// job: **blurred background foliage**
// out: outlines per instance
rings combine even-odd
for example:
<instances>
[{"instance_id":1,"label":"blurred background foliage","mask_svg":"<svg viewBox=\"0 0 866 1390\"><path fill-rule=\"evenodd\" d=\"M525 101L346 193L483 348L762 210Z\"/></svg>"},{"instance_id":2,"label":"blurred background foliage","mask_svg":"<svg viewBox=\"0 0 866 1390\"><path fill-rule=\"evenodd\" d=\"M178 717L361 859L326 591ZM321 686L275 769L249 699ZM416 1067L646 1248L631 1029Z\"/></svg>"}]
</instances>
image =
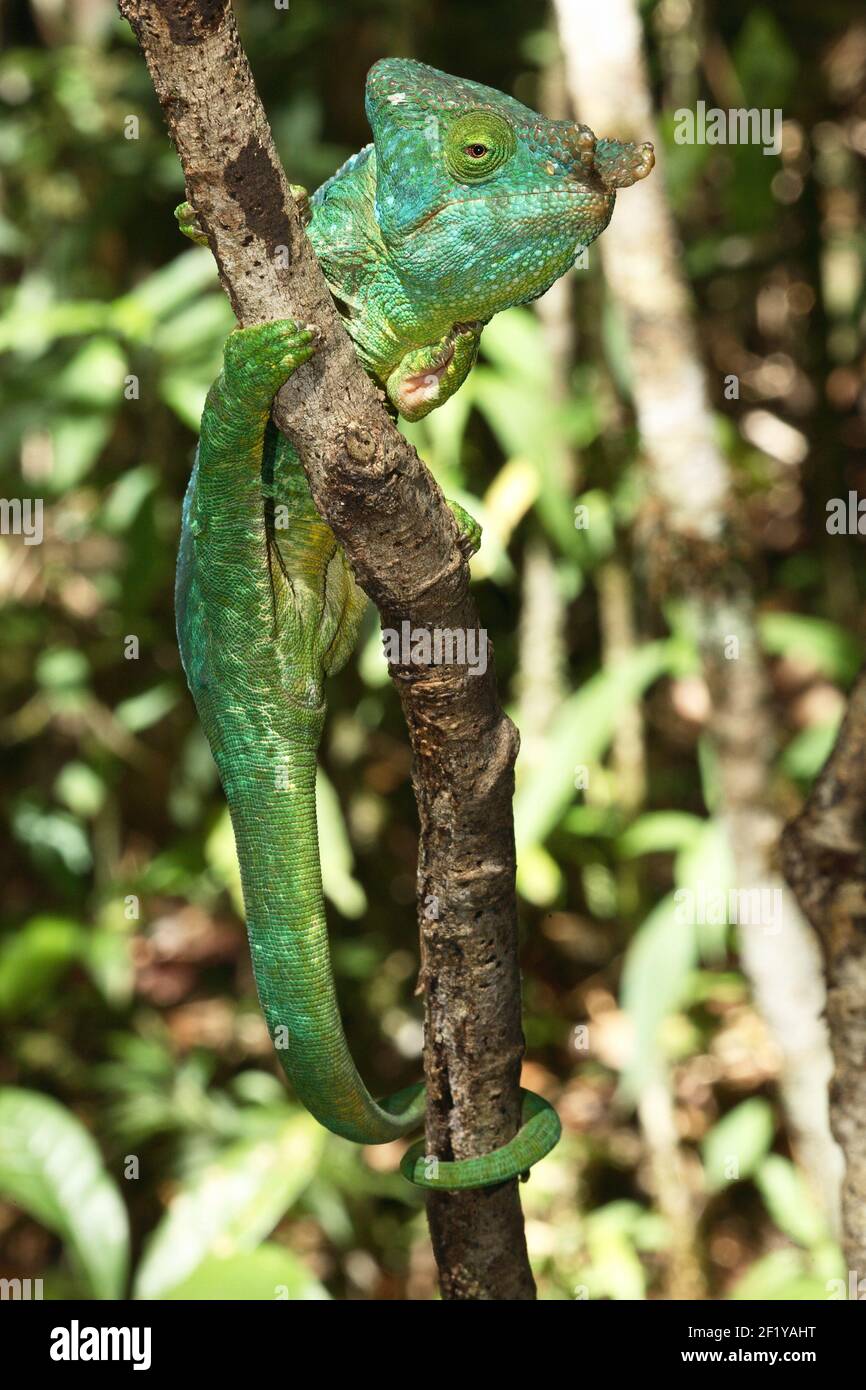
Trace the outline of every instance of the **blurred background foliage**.
<instances>
[{"instance_id":1,"label":"blurred background foliage","mask_svg":"<svg viewBox=\"0 0 866 1390\"><path fill-rule=\"evenodd\" d=\"M0 536L4 624L1 734L4 762L3 908L0 923L0 1277L43 1277L47 1296L431 1298L436 1281L419 1197L395 1174L395 1148L359 1150L321 1131L286 1093L257 1007L246 947L232 837L209 754L181 675L173 633L172 588L179 515L203 399L232 321L207 251L182 243L171 215L184 190L142 59L110 0L12 0L4 12L0 69L0 463L4 496L44 498L44 544ZM791 1149L777 1092L778 1054L751 1002L730 927L685 928L671 918L671 893L702 880L728 881L703 730L708 702L689 625L675 602L659 608L643 583L638 525L646 504L624 339L592 253L554 304L501 315L485 333L481 365L449 406L407 431L444 486L485 524L485 543L473 566L479 605L495 646L501 690L523 734L517 801L528 1084L556 1100L566 1135L523 1190L530 1250L542 1298L652 1298L671 1291L685 1259L695 1297L822 1298L842 1263ZM864 641L862 540L827 537L825 500L865 486L863 375L866 26L852 3L648 0L641 8L673 202L719 424L759 563L761 620L780 732L777 794L792 811L829 748ZM421 1044L414 895L416 828L407 743L370 614L356 658L332 686L319 798L324 869L340 998L357 1059L377 1094L417 1078ZM241 0L238 21L290 178L313 188L365 140L364 73L378 56L406 54L495 85L544 110L557 86L558 48L545 5L513 0L463 6L452 0L294 0L289 11ZM733 90L748 104L784 109L784 153L674 143L674 109ZM658 1196L635 1104L660 1085L670 1094L687 1190L686 1250ZM636 635L626 659L611 662L611 593L628 584ZM739 399L725 399L728 373L742 381Z\"/></svg>"}]
</instances>

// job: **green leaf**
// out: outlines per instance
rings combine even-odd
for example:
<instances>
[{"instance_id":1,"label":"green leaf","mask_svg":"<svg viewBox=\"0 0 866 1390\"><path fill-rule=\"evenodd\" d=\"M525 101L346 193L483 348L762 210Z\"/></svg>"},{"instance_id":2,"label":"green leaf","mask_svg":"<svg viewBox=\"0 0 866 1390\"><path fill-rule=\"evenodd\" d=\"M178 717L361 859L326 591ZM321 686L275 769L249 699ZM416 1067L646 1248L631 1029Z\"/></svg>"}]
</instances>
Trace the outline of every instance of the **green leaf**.
<instances>
[{"instance_id":1,"label":"green leaf","mask_svg":"<svg viewBox=\"0 0 866 1390\"><path fill-rule=\"evenodd\" d=\"M649 854L682 850L694 844L705 824L703 819L685 812L671 811L643 813L617 840L617 850L622 858L634 858Z\"/></svg>"},{"instance_id":2,"label":"green leaf","mask_svg":"<svg viewBox=\"0 0 866 1390\"><path fill-rule=\"evenodd\" d=\"M648 916L633 937L625 957L621 987L622 1008L634 1024L634 1041L630 1058L620 1075L623 1093L633 1098L660 1075L664 1061L659 1035L662 1022L679 1006L686 994L692 972L697 960L697 938L694 926L686 920L681 920L673 894L669 894Z\"/></svg>"},{"instance_id":3,"label":"green leaf","mask_svg":"<svg viewBox=\"0 0 866 1390\"><path fill-rule=\"evenodd\" d=\"M671 668L675 648L672 642L660 641L642 646L620 665L605 669L589 679L579 691L564 702L550 727L544 759L519 785L514 804L515 826L519 865L521 853L544 842L575 798L575 768L598 762L606 752L624 707L637 700L652 683Z\"/></svg>"},{"instance_id":4,"label":"green leaf","mask_svg":"<svg viewBox=\"0 0 866 1390\"><path fill-rule=\"evenodd\" d=\"M646 1295L646 1280L644 1270L635 1247L635 1223L634 1212L626 1209L626 1203L612 1203L593 1212L586 1220L586 1242L590 1265L585 1272L592 1296L635 1301L643 1299Z\"/></svg>"},{"instance_id":5,"label":"green leaf","mask_svg":"<svg viewBox=\"0 0 866 1390\"><path fill-rule=\"evenodd\" d=\"M549 390L552 377L552 363L548 342L539 319L530 311L523 307L517 307L496 315L485 328L482 341L483 358L498 368L501 374L520 379L542 390Z\"/></svg>"},{"instance_id":6,"label":"green leaf","mask_svg":"<svg viewBox=\"0 0 866 1390\"><path fill-rule=\"evenodd\" d=\"M122 331L135 335L142 334L151 335L153 322L163 319L174 313L183 305L217 283L217 271L209 250L202 247L184 251L168 264L141 281L134 290L114 305L116 319Z\"/></svg>"},{"instance_id":7,"label":"green leaf","mask_svg":"<svg viewBox=\"0 0 866 1390\"><path fill-rule=\"evenodd\" d=\"M55 647L46 650L40 654L36 666L36 676L38 684L50 692L76 690L86 683L89 673L89 666L86 658L82 653L72 648Z\"/></svg>"},{"instance_id":8,"label":"green leaf","mask_svg":"<svg viewBox=\"0 0 866 1390\"><path fill-rule=\"evenodd\" d=\"M757 1096L742 1102L717 1122L704 1138L701 1146L707 1187L712 1191L718 1191L730 1182L748 1178L768 1152L774 1133L773 1111L769 1103Z\"/></svg>"},{"instance_id":9,"label":"green leaf","mask_svg":"<svg viewBox=\"0 0 866 1390\"><path fill-rule=\"evenodd\" d=\"M91 413L68 414L57 417L51 426L52 444L55 462L51 475L50 482L52 491L59 494L67 492L83 479L95 464L113 429L113 417L107 413Z\"/></svg>"},{"instance_id":10,"label":"green leaf","mask_svg":"<svg viewBox=\"0 0 866 1390\"><path fill-rule=\"evenodd\" d=\"M235 318L227 301L222 294L208 294L195 298L174 313L155 330L151 343L153 349L166 363L195 361L210 368L212 380L219 373L221 352L226 335L235 327Z\"/></svg>"},{"instance_id":11,"label":"green leaf","mask_svg":"<svg viewBox=\"0 0 866 1390\"><path fill-rule=\"evenodd\" d=\"M327 1299L329 1295L321 1284L292 1252L272 1243L266 1243L252 1251L225 1257L212 1256L206 1259L180 1284L163 1292L160 1298L170 1300L229 1300L233 1301L272 1300L306 1301Z\"/></svg>"},{"instance_id":12,"label":"green leaf","mask_svg":"<svg viewBox=\"0 0 866 1390\"><path fill-rule=\"evenodd\" d=\"M84 875L93 865L89 841L80 824L71 816L62 812L46 812L27 800L17 803L12 814L12 827L16 838L25 846L37 864L54 862L56 857L71 874Z\"/></svg>"},{"instance_id":13,"label":"green leaf","mask_svg":"<svg viewBox=\"0 0 866 1390\"><path fill-rule=\"evenodd\" d=\"M542 905L555 901L563 885L563 874L558 864L543 846L535 844L526 846L521 853L519 875L520 893L529 902Z\"/></svg>"},{"instance_id":14,"label":"green leaf","mask_svg":"<svg viewBox=\"0 0 866 1390\"><path fill-rule=\"evenodd\" d=\"M87 947L87 934L81 925L70 919L45 915L33 918L4 940L0 949L0 1014L15 1017L28 1011L49 999L56 983L71 963L78 958Z\"/></svg>"},{"instance_id":15,"label":"green leaf","mask_svg":"<svg viewBox=\"0 0 866 1390\"><path fill-rule=\"evenodd\" d=\"M471 374L463 387L442 406L421 421L410 422L400 418L398 428L414 444L422 458L435 472L437 480L449 496L462 484L462 446L473 401L473 378Z\"/></svg>"},{"instance_id":16,"label":"green leaf","mask_svg":"<svg viewBox=\"0 0 866 1390\"><path fill-rule=\"evenodd\" d=\"M771 1154L762 1163L756 1174L756 1181L770 1216L779 1229L797 1243L807 1248L815 1248L826 1242L828 1234L824 1220L817 1203L803 1176L790 1161L779 1155Z\"/></svg>"},{"instance_id":17,"label":"green leaf","mask_svg":"<svg viewBox=\"0 0 866 1390\"><path fill-rule=\"evenodd\" d=\"M832 722L812 725L804 729L792 739L785 748L780 760L780 764L784 772L792 778L808 783L812 781L823 766L831 752L837 737L842 716Z\"/></svg>"},{"instance_id":18,"label":"green leaf","mask_svg":"<svg viewBox=\"0 0 866 1390\"><path fill-rule=\"evenodd\" d=\"M114 711L115 716L122 725L131 732L139 732L156 724L178 703L179 691L173 683L164 682L117 704Z\"/></svg>"},{"instance_id":19,"label":"green leaf","mask_svg":"<svg viewBox=\"0 0 866 1390\"><path fill-rule=\"evenodd\" d=\"M58 797L74 815L80 819L92 818L98 813L104 803L106 791L105 783L89 764L75 759L64 765L55 780L55 791Z\"/></svg>"},{"instance_id":20,"label":"green leaf","mask_svg":"<svg viewBox=\"0 0 866 1390\"><path fill-rule=\"evenodd\" d=\"M352 873L353 855L344 817L336 791L320 766L317 771L316 792L316 808L323 891L346 918L360 918L366 910L367 902L363 888Z\"/></svg>"},{"instance_id":21,"label":"green leaf","mask_svg":"<svg viewBox=\"0 0 866 1390\"><path fill-rule=\"evenodd\" d=\"M126 366L126 357L114 339L103 336L90 338L75 354L55 379L53 393L56 399L93 411L112 410L122 402L122 387Z\"/></svg>"},{"instance_id":22,"label":"green leaf","mask_svg":"<svg viewBox=\"0 0 866 1390\"><path fill-rule=\"evenodd\" d=\"M113 534L121 534L128 530L135 520L144 502L158 488L159 478L156 470L149 465L143 464L127 471L113 485L103 505L102 512L103 525Z\"/></svg>"},{"instance_id":23,"label":"green leaf","mask_svg":"<svg viewBox=\"0 0 866 1390\"><path fill-rule=\"evenodd\" d=\"M694 927L701 957L704 961L719 962L725 955L729 932L729 913L728 892L736 879L727 830L721 820L704 821L692 841L684 846L677 856L675 875L677 886L676 900L686 912L695 906Z\"/></svg>"},{"instance_id":24,"label":"green leaf","mask_svg":"<svg viewBox=\"0 0 866 1390\"><path fill-rule=\"evenodd\" d=\"M234 835L228 810L224 808L214 824L205 841L204 849L206 861L223 888L228 892L235 910L241 919L245 919L245 910L240 871Z\"/></svg>"},{"instance_id":25,"label":"green leaf","mask_svg":"<svg viewBox=\"0 0 866 1390\"><path fill-rule=\"evenodd\" d=\"M818 1276L807 1271L802 1253L791 1249L773 1251L757 1260L736 1283L729 1296L732 1300L765 1301L822 1301L828 1298L827 1284Z\"/></svg>"},{"instance_id":26,"label":"green leaf","mask_svg":"<svg viewBox=\"0 0 866 1390\"><path fill-rule=\"evenodd\" d=\"M823 619L794 613L768 612L759 616L759 632L764 649L772 655L779 655L802 660L826 677L846 685L853 681L863 660L863 645L859 639L841 627Z\"/></svg>"},{"instance_id":27,"label":"green leaf","mask_svg":"<svg viewBox=\"0 0 866 1390\"><path fill-rule=\"evenodd\" d=\"M231 1146L177 1192L147 1246L136 1276L134 1294L141 1299L159 1298L186 1280L204 1260L214 1256L226 1257L250 1252L270 1233L315 1173L326 1133L311 1116L301 1113L284 1120L270 1133Z\"/></svg>"},{"instance_id":28,"label":"green leaf","mask_svg":"<svg viewBox=\"0 0 866 1390\"><path fill-rule=\"evenodd\" d=\"M97 1145L77 1117L52 1098L12 1087L0 1089L0 1192L62 1238L74 1264L92 1295L103 1300L123 1297L128 1264L129 1233L126 1210L115 1185L106 1172Z\"/></svg>"},{"instance_id":29,"label":"green leaf","mask_svg":"<svg viewBox=\"0 0 866 1390\"><path fill-rule=\"evenodd\" d=\"M198 431L208 391L213 379L213 374L196 369L184 370L179 367L167 374L160 380L159 389L162 398L184 424L192 431Z\"/></svg>"}]
</instances>

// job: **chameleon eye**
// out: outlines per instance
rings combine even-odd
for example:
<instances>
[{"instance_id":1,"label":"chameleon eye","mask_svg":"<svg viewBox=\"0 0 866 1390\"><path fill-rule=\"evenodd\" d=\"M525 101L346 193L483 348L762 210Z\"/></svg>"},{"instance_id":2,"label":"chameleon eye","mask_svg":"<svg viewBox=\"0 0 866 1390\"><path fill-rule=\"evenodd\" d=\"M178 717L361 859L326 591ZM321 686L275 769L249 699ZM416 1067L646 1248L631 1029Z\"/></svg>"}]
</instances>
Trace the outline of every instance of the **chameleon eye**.
<instances>
[{"instance_id":1,"label":"chameleon eye","mask_svg":"<svg viewBox=\"0 0 866 1390\"><path fill-rule=\"evenodd\" d=\"M485 110L475 110L454 118L446 131L444 142L444 158L448 171L458 182L477 183L490 177L516 150L516 137L510 122L496 112Z\"/></svg>"}]
</instances>

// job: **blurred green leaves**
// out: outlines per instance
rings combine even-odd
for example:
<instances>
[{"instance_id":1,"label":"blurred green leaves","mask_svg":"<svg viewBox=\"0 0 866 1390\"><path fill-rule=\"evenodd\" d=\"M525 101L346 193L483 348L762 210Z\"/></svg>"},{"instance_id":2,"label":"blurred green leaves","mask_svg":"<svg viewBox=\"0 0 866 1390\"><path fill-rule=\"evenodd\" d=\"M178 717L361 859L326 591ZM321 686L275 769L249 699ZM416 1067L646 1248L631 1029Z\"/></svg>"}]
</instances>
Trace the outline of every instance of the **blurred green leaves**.
<instances>
[{"instance_id":1,"label":"blurred green leaves","mask_svg":"<svg viewBox=\"0 0 866 1390\"><path fill-rule=\"evenodd\" d=\"M194 1301L207 1300L273 1300L304 1301L328 1299L328 1294L322 1285L293 1253L280 1246L266 1242L253 1251L231 1255L206 1257L184 1281L158 1294L161 1299Z\"/></svg>"},{"instance_id":2,"label":"blurred green leaves","mask_svg":"<svg viewBox=\"0 0 866 1390\"><path fill-rule=\"evenodd\" d=\"M129 1236L126 1212L114 1182L105 1171L97 1145L78 1119L54 1099L9 1086L0 1090L0 1192L62 1238L85 1289L96 1299L118 1299L124 1295L129 1255Z\"/></svg>"},{"instance_id":3,"label":"blurred green leaves","mask_svg":"<svg viewBox=\"0 0 866 1390\"><path fill-rule=\"evenodd\" d=\"M766 1154L772 1142L775 1125L771 1107L765 1100L755 1097L742 1102L726 1114L709 1132L701 1145L706 1183L710 1191L722 1189L728 1182L750 1177Z\"/></svg>"},{"instance_id":4,"label":"blurred green leaves","mask_svg":"<svg viewBox=\"0 0 866 1390\"><path fill-rule=\"evenodd\" d=\"M143 64L111 0L92 6L27 7L0 62L0 257L0 457L6 494L46 498L46 545L29 549L0 537L5 613L3 746L8 763L6 904L0 939L0 1021L8 1070L27 1089L0 1093L15 1145L1 1148L11 1241L31 1217L56 1233L67 1254L47 1249L46 1288L73 1270L76 1292L106 1297L125 1289L125 1222L89 1130L106 1141L109 1168L136 1153L142 1176L123 1185L133 1228L150 1239L138 1283L156 1297L322 1297L322 1286L287 1242L321 1241L316 1270L336 1294L392 1297L432 1285L428 1265L412 1257L424 1224L389 1155L367 1160L291 1111L259 1017L243 945L242 902L231 828L178 665L170 610L178 520L202 404L233 321L209 254L182 241L171 214L184 189ZM486 527L471 573L497 654L498 679L524 734L516 807L531 1055L571 1132L525 1190L533 1255L546 1297L641 1298L659 1293L674 1247L650 1184L647 1142L628 1105L647 1084L665 1087L696 1186L695 1246L713 1296L822 1299L839 1261L785 1148L787 1134L770 1063L742 1071L755 1043L754 1018L729 927L689 916L677 894L733 881L718 809L719 769L703 723L695 625L649 583L654 526L634 424L629 335L592 253L565 296L567 350L527 306L496 318L484 331L480 365L446 408L405 429L441 481ZM684 6L648 29L670 191L723 446L734 470L736 518L758 554L760 633L774 683L780 801L793 805L829 753L843 692L863 656L861 541L825 543L825 494L858 484L855 464L836 465L838 440L857 458L857 381L826 377L823 362L856 364L864 248L858 238L857 111L837 65L832 107L819 114L833 59L817 60L816 36L835 35L833 14L781 23L763 6L720 18ZM413 1079L418 1029L407 1002L417 966L411 921L417 833L406 740L371 613L365 647L328 692L334 716L317 795L325 889L333 909L340 996L362 1069L384 1092ZM496 75L484 18L446 5L432 52L427 14L359 1L338 16L324 7L241 6L244 36L290 175L313 187L367 138L360 99L366 62L407 48L456 72ZM697 100L784 108L787 146L781 159L747 146L676 145L672 109ZM531 8L511 0L498 7L502 83L532 105L551 89L556 38ZM815 463L781 470L739 436L739 411L763 404L809 436ZM613 554L628 576L635 640L620 667L607 660L600 576ZM646 787L640 804L623 804L621 734L640 710ZM544 640L528 599L529 554L541 545L548 557ZM609 1046L574 1056L563 1043L585 1017L610 1022ZM115 1236L110 1260L83 1222L108 1202ZM86 1177L70 1187L52 1165L46 1134ZM742 402L720 400L722 372L740 375ZM321 54L337 55L346 80L335 85ZM123 137L129 114L140 118L139 139Z\"/></svg>"},{"instance_id":5,"label":"blurred green leaves","mask_svg":"<svg viewBox=\"0 0 866 1390\"><path fill-rule=\"evenodd\" d=\"M134 1280L134 1296L141 1298L200 1296L177 1292L204 1261L209 1263L203 1278L212 1286L218 1266L211 1261L252 1254L314 1175L326 1135L311 1115L298 1113L276 1121L272 1132L230 1147L179 1190L170 1203L166 1215L149 1240ZM291 1281L298 1283L297 1271Z\"/></svg>"},{"instance_id":6,"label":"blurred green leaves","mask_svg":"<svg viewBox=\"0 0 866 1390\"><path fill-rule=\"evenodd\" d=\"M559 878L546 875L539 851L576 795L576 772L583 768L589 776L606 752L624 707L639 698L654 681L674 667L680 651L674 642L656 642L638 649L619 665L609 667L589 679L576 693L568 697L557 711L547 736L543 760L518 785L514 804L515 834L518 851L518 884L525 897L534 902L549 902L556 890Z\"/></svg>"},{"instance_id":7,"label":"blurred green leaves","mask_svg":"<svg viewBox=\"0 0 866 1390\"><path fill-rule=\"evenodd\" d=\"M0 1014L12 1018L41 1007L51 999L60 980L70 965L87 953L88 934L77 922L61 917L40 916L30 920L0 944Z\"/></svg>"}]
</instances>

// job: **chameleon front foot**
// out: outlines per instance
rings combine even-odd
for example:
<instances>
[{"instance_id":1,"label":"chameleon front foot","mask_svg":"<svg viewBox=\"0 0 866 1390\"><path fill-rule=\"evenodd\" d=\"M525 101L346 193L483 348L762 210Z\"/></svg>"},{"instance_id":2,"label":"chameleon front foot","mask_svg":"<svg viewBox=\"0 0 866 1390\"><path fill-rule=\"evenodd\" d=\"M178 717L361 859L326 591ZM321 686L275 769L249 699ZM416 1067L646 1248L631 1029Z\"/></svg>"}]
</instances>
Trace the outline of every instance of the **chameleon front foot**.
<instances>
[{"instance_id":1,"label":"chameleon front foot","mask_svg":"<svg viewBox=\"0 0 866 1390\"><path fill-rule=\"evenodd\" d=\"M455 323L447 334L438 341L408 352L386 380L387 396L395 408L406 420L417 421L447 401L464 381L476 359L483 325L480 321Z\"/></svg>"},{"instance_id":2,"label":"chameleon front foot","mask_svg":"<svg viewBox=\"0 0 866 1390\"><path fill-rule=\"evenodd\" d=\"M317 349L320 338L319 330L313 325L298 326L293 320L274 320L234 330L227 338L224 351L224 379L229 392L250 407L269 409L270 403L282 385Z\"/></svg>"}]
</instances>

